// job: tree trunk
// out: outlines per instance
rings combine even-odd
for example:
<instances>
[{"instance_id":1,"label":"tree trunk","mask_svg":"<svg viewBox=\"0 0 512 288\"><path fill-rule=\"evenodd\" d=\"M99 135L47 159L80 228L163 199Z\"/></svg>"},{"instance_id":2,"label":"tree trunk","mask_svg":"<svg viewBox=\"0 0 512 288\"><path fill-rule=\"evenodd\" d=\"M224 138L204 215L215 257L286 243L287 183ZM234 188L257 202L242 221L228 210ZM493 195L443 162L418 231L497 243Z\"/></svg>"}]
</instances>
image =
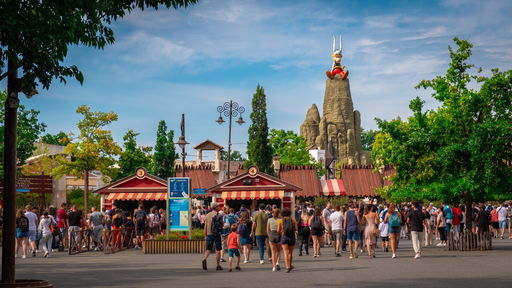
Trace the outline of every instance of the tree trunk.
<instances>
[{"instance_id":1,"label":"tree trunk","mask_svg":"<svg viewBox=\"0 0 512 288\"><path fill-rule=\"evenodd\" d=\"M84 207L83 216L84 218L86 214L87 216L88 210L88 200L89 182L89 171L86 170L85 172L84 185Z\"/></svg>"},{"instance_id":2,"label":"tree trunk","mask_svg":"<svg viewBox=\"0 0 512 288\"><path fill-rule=\"evenodd\" d=\"M3 228L2 253L2 277L1 282L11 284L15 282L15 237L16 191L17 133L17 110L19 102L18 95L19 88L17 84L18 80L17 75L16 63L9 59L8 64L8 70L14 70L8 76L8 95L5 103L4 154L4 193L3 197L4 203L4 210L3 214L4 220Z\"/></svg>"}]
</instances>

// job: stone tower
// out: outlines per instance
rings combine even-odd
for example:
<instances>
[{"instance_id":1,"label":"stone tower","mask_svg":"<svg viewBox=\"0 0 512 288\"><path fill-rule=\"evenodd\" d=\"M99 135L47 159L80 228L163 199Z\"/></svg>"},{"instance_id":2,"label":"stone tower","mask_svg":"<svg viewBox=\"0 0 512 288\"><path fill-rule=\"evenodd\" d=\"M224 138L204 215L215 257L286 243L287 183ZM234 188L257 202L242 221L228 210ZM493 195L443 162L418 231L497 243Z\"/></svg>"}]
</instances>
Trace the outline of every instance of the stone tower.
<instances>
[{"instance_id":1,"label":"stone tower","mask_svg":"<svg viewBox=\"0 0 512 288\"><path fill-rule=\"evenodd\" d=\"M361 144L361 123L359 110L354 111L350 90L349 79L342 79L337 75L331 79L327 79L324 97L323 108L323 117L320 118L319 112L315 103L308 111L304 123L301 125L300 132L310 146L315 145L321 149L326 150L329 139L333 142L339 162L356 165L367 164L369 157L362 151Z\"/></svg>"}]
</instances>

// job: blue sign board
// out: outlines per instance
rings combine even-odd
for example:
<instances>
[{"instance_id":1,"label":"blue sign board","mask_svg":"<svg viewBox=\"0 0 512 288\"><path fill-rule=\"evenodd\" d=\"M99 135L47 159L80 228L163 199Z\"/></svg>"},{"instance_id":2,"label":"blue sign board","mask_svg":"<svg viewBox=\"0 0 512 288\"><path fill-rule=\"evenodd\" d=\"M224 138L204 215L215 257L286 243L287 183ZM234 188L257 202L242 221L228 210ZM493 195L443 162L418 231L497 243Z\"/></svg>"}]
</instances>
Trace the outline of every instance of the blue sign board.
<instances>
[{"instance_id":1,"label":"blue sign board","mask_svg":"<svg viewBox=\"0 0 512 288\"><path fill-rule=\"evenodd\" d=\"M169 209L170 207L169 215L170 231L189 231L189 214L190 198L183 198L177 199L172 197L169 201Z\"/></svg>"},{"instance_id":2,"label":"blue sign board","mask_svg":"<svg viewBox=\"0 0 512 288\"><path fill-rule=\"evenodd\" d=\"M198 195L206 195L206 190L208 189L202 188L194 188L193 193L193 194Z\"/></svg>"},{"instance_id":3,"label":"blue sign board","mask_svg":"<svg viewBox=\"0 0 512 288\"><path fill-rule=\"evenodd\" d=\"M185 177L181 178L177 177L171 177L173 178L169 178L169 196L170 198L177 197L183 197L188 198L190 195L190 178Z\"/></svg>"},{"instance_id":4,"label":"blue sign board","mask_svg":"<svg viewBox=\"0 0 512 288\"><path fill-rule=\"evenodd\" d=\"M17 187L16 192L26 192L24 193L29 192L30 192L30 189L24 189L18 188Z\"/></svg>"}]
</instances>

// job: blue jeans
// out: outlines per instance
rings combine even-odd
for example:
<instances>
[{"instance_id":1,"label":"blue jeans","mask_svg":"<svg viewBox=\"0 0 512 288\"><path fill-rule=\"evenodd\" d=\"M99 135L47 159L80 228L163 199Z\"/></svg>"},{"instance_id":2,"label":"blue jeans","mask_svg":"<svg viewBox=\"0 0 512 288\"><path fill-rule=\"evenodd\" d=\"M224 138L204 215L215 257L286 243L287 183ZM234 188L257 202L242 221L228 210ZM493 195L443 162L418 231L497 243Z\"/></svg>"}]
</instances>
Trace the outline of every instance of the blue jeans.
<instances>
[{"instance_id":1,"label":"blue jeans","mask_svg":"<svg viewBox=\"0 0 512 288\"><path fill-rule=\"evenodd\" d=\"M260 260L264 260L265 244L266 236L264 235L259 235L261 236L256 236L257 245L258 245L259 258Z\"/></svg>"},{"instance_id":2,"label":"blue jeans","mask_svg":"<svg viewBox=\"0 0 512 288\"><path fill-rule=\"evenodd\" d=\"M446 233L450 233L452 224L450 223L446 223L446 228L445 229Z\"/></svg>"}]
</instances>

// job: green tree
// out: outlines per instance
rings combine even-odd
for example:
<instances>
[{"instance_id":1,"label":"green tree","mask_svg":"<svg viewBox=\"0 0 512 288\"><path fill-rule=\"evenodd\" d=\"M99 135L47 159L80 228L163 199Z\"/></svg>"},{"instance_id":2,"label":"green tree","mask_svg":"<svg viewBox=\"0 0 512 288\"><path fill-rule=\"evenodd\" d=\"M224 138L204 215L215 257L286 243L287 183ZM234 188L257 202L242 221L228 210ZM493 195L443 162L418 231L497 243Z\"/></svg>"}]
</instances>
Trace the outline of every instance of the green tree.
<instances>
[{"instance_id":1,"label":"green tree","mask_svg":"<svg viewBox=\"0 0 512 288\"><path fill-rule=\"evenodd\" d=\"M246 160L240 152L236 150L235 150L231 152L231 158L230 156L231 161L246 161ZM228 159L228 152L226 151L222 151L221 154L221 160L227 161Z\"/></svg>"},{"instance_id":2,"label":"green tree","mask_svg":"<svg viewBox=\"0 0 512 288\"><path fill-rule=\"evenodd\" d=\"M314 160L309 153L307 144L305 140L302 136L299 136L294 132L290 130L286 131L281 129L281 130L272 129L270 133L270 144L274 155L276 154L281 157L280 162L284 165L295 165L300 166L316 164Z\"/></svg>"},{"instance_id":3,"label":"green tree","mask_svg":"<svg viewBox=\"0 0 512 288\"><path fill-rule=\"evenodd\" d=\"M176 150L173 139L174 131L170 129L168 133L166 123L163 119L159 123L157 131L157 137L152 160L152 174L163 179L174 176L175 174L175 168Z\"/></svg>"},{"instance_id":4,"label":"green tree","mask_svg":"<svg viewBox=\"0 0 512 288\"><path fill-rule=\"evenodd\" d=\"M147 147L137 146L136 138L139 134L130 129L126 133L123 138L124 142L124 148L120 155L118 163L120 168L116 180L120 179L133 174L136 168L141 167L149 168L151 161L151 157L149 154L153 148Z\"/></svg>"},{"instance_id":5,"label":"green tree","mask_svg":"<svg viewBox=\"0 0 512 288\"><path fill-rule=\"evenodd\" d=\"M512 167L509 162L512 157L512 71L501 72L496 69L492 69L492 76L486 77L469 74L473 65L466 62L472 53L472 45L467 41L454 38L458 50L449 49L451 61L446 75L419 82L418 88L433 88L433 98L440 102L439 109L423 111L424 102L417 97L410 102L410 108L414 114L407 120L377 121L382 132L377 135L373 148L372 155L377 165L393 164L397 172L393 179L393 185L381 191L386 198L398 201L412 199L458 203L464 201L470 207L472 201L483 201L510 198L512 194ZM468 87L480 87L474 89Z\"/></svg>"},{"instance_id":6,"label":"green tree","mask_svg":"<svg viewBox=\"0 0 512 288\"><path fill-rule=\"evenodd\" d=\"M116 162L115 156L120 154L121 149L113 140L110 130L103 129L108 125L118 119L117 113L111 112L92 112L86 105L82 105L75 111L83 116L83 119L78 122L78 128L80 132L77 138L66 146L64 150L69 157L62 157L59 166L54 169L54 173L57 175L71 174L84 179L84 211L87 211L88 206L89 178L89 173L95 170L99 170L104 174L109 174L112 167Z\"/></svg>"},{"instance_id":7,"label":"green tree","mask_svg":"<svg viewBox=\"0 0 512 288\"><path fill-rule=\"evenodd\" d=\"M271 166L272 160L272 149L269 143L268 134L268 126L266 110L266 96L263 88L259 84L254 95L253 93L252 106L252 111L250 115L251 123L248 132L249 136L247 149L248 161L248 165L255 165L263 172L271 174L272 172Z\"/></svg>"},{"instance_id":8,"label":"green tree","mask_svg":"<svg viewBox=\"0 0 512 288\"><path fill-rule=\"evenodd\" d=\"M18 112L17 133L17 165L18 167L24 164L26 160L32 155L35 149L34 143L36 142L42 132L44 132L46 125L38 120L39 111L33 109L27 110L24 105L20 105ZM4 148L4 123L5 107L0 104L0 131L1 135L0 141L0 151L3 156ZM7 93L4 91L0 91L0 100L3 104L7 98ZM3 177L3 168L4 160L2 156L0 160L0 176Z\"/></svg>"},{"instance_id":9,"label":"green tree","mask_svg":"<svg viewBox=\"0 0 512 288\"><path fill-rule=\"evenodd\" d=\"M361 134L361 141L362 149L366 151L370 151L372 150L372 146L375 140L375 136L377 135L379 131L375 130L368 130L362 129Z\"/></svg>"},{"instance_id":10,"label":"green tree","mask_svg":"<svg viewBox=\"0 0 512 288\"><path fill-rule=\"evenodd\" d=\"M47 134L41 137L40 142L44 143L49 144L64 146L65 146L70 143L70 139L68 135L62 131L54 135L50 134Z\"/></svg>"}]
</instances>

